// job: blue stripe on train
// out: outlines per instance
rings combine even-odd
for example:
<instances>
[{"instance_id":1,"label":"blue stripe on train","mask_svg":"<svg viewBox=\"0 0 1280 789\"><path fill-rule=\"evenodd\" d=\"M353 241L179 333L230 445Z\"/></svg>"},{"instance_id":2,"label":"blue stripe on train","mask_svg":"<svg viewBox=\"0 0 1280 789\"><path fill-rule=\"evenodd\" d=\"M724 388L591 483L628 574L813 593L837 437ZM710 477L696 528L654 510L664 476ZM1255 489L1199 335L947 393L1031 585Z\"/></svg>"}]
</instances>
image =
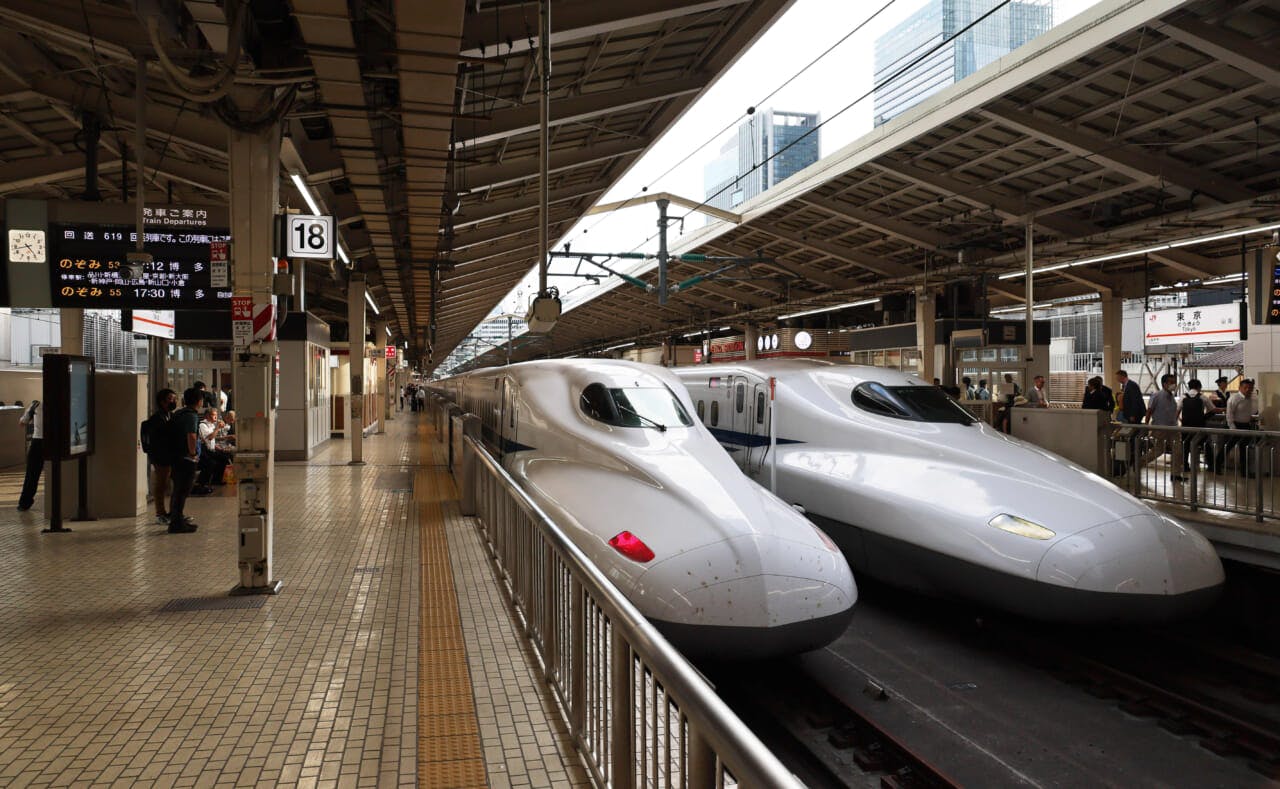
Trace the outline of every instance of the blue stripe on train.
<instances>
[{"instance_id":1,"label":"blue stripe on train","mask_svg":"<svg viewBox=\"0 0 1280 789\"><path fill-rule=\"evenodd\" d=\"M753 448L768 446L769 442L768 436L762 436L719 428L708 428L711 433L718 441L742 447ZM776 444L793 444L806 443L799 440L787 439L779 437Z\"/></svg>"}]
</instances>

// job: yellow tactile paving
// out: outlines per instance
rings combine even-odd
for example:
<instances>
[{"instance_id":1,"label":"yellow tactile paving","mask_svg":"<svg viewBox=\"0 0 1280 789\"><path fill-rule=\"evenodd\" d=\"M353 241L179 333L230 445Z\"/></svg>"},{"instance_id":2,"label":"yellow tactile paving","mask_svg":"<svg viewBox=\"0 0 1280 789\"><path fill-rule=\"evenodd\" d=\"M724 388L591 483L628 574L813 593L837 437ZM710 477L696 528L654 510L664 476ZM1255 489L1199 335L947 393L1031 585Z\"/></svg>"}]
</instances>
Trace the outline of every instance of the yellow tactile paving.
<instances>
[{"instance_id":1,"label":"yellow tactile paving","mask_svg":"<svg viewBox=\"0 0 1280 789\"><path fill-rule=\"evenodd\" d=\"M420 613L418 707L418 780L422 787L484 787L488 786L453 574L451 570L442 503L458 497L446 468L435 466L417 470L413 483L413 503L420 534ZM432 439L426 420L417 421L421 456L430 456Z\"/></svg>"}]
</instances>

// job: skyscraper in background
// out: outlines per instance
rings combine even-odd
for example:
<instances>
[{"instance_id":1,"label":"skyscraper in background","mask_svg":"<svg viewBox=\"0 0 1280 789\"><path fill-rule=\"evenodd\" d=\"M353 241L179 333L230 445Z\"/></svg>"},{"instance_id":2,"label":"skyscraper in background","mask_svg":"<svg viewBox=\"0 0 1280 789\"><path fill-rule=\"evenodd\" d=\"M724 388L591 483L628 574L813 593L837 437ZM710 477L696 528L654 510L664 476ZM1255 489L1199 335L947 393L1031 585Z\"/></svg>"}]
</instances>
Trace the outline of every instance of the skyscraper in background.
<instances>
[{"instance_id":1,"label":"skyscraper in background","mask_svg":"<svg viewBox=\"0 0 1280 789\"><path fill-rule=\"evenodd\" d=\"M923 8L877 39L875 49L874 123L878 127L933 94L977 71L1051 28L1054 15L1053 0L1012 0L971 29L961 34L956 34L1000 4L1001 0L931 0Z\"/></svg>"},{"instance_id":2,"label":"skyscraper in background","mask_svg":"<svg viewBox=\"0 0 1280 789\"><path fill-rule=\"evenodd\" d=\"M818 114L777 111L770 109L755 114L739 125L737 132L721 149L719 156L704 167L705 200L709 205L731 211L744 202L779 183L805 167L817 161L820 155Z\"/></svg>"}]
</instances>

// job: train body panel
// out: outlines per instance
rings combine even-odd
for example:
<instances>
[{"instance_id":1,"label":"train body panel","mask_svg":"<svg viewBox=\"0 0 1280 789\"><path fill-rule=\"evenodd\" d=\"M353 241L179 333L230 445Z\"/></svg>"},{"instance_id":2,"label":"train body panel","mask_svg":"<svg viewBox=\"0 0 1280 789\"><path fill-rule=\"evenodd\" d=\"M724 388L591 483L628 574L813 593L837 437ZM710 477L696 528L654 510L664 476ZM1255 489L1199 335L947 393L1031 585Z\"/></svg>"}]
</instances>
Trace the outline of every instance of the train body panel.
<instances>
[{"instance_id":1,"label":"train body panel","mask_svg":"<svg viewBox=\"0 0 1280 789\"><path fill-rule=\"evenodd\" d=\"M1169 618L1203 609L1223 581L1221 564L1207 539L1159 514L1100 477L1052 453L945 410L956 406L912 376L889 370L792 360L678 368L675 372L688 387L697 411L741 468L764 484L776 475L778 495L799 505L839 543L855 570L907 588L970 598L1040 618L1085 620ZM739 397L739 386L753 392L767 392L772 377L778 397L771 407L762 398ZM906 398L895 405L916 408L918 419L889 414L896 398ZM776 419L777 446L768 449L769 419Z\"/></svg>"},{"instance_id":2,"label":"train body panel","mask_svg":"<svg viewBox=\"0 0 1280 789\"><path fill-rule=\"evenodd\" d=\"M692 413L692 404L678 380L658 367L602 360L533 362L476 372L435 383L434 389L481 418L485 444L530 496L643 612L687 653L734 657L759 657L801 651L827 643L846 628L857 593L852 574L843 556L818 530L791 507L743 475ZM638 538L654 556L641 562L610 544L626 533Z\"/></svg>"}]
</instances>

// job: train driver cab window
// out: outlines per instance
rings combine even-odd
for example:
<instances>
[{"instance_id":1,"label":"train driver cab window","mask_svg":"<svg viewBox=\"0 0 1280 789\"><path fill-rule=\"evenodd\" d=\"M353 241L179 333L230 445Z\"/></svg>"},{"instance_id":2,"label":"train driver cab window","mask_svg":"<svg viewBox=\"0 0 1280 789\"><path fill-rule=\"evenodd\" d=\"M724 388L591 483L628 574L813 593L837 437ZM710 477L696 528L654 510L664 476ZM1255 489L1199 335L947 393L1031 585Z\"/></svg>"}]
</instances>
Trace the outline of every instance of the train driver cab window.
<instances>
[{"instance_id":1,"label":"train driver cab window","mask_svg":"<svg viewBox=\"0 0 1280 789\"><path fill-rule=\"evenodd\" d=\"M718 425L718 400L712 400L710 407L710 423L713 427Z\"/></svg>"},{"instance_id":2,"label":"train driver cab window","mask_svg":"<svg viewBox=\"0 0 1280 789\"><path fill-rule=\"evenodd\" d=\"M698 400L696 407L697 416L700 422L705 420L705 400Z\"/></svg>"},{"instance_id":3,"label":"train driver cab window","mask_svg":"<svg viewBox=\"0 0 1280 789\"><path fill-rule=\"evenodd\" d=\"M745 392L746 388L744 383L738 383L735 388L735 409L737 413L741 413L744 411L745 401Z\"/></svg>"},{"instance_id":4,"label":"train driver cab window","mask_svg":"<svg viewBox=\"0 0 1280 789\"><path fill-rule=\"evenodd\" d=\"M976 420L938 387L909 385L903 386L886 386L878 382L867 381L855 386L851 397L855 406L874 414L912 421L935 423L971 424Z\"/></svg>"},{"instance_id":5,"label":"train driver cab window","mask_svg":"<svg viewBox=\"0 0 1280 789\"><path fill-rule=\"evenodd\" d=\"M764 392L760 392L757 392L756 403L756 416L755 420L757 424L764 424L765 408L766 402Z\"/></svg>"},{"instance_id":6,"label":"train driver cab window","mask_svg":"<svg viewBox=\"0 0 1280 789\"><path fill-rule=\"evenodd\" d=\"M599 383L589 385L583 392L580 399L581 408L588 416L606 423L623 427L650 427L664 431L669 427L687 427L694 424L672 391L665 387L609 388Z\"/></svg>"}]
</instances>

